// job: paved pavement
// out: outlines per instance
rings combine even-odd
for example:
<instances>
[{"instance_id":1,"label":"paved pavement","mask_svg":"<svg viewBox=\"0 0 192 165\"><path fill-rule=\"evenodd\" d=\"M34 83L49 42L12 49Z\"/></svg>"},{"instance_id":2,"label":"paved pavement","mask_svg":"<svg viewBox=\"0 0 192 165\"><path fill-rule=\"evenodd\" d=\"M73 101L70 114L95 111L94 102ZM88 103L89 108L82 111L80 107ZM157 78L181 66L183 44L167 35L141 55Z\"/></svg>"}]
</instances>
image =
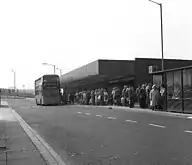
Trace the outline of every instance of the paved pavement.
<instances>
[{"instance_id":1,"label":"paved pavement","mask_svg":"<svg viewBox=\"0 0 192 165\"><path fill-rule=\"evenodd\" d=\"M121 165L139 165L152 165L156 164L163 165L190 165L192 161L192 120L190 115L177 115L170 113L155 112L130 109L116 108L110 109L103 107L99 107L95 108L87 106L83 107L84 106L36 106L32 100L8 100L10 106L17 111L30 126L39 133L60 156L63 160L67 159L73 164L86 165L84 164Z\"/></svg>"},{"instance_id":2,"label":"paved pavement","mask_svg":"<svg viewBox=\"0 0 192 165\"><path fill-rule=\"evenodd\" d=\"M11 109L6 106L5 102L2 102L2 105L4 105L0 110L0 165L27 165L25 164L32 165L36 164L41 165L46 165L45 161L43 159L33 144L20 126L18 122L13 115Z\"/></svg>"}]
</instances>

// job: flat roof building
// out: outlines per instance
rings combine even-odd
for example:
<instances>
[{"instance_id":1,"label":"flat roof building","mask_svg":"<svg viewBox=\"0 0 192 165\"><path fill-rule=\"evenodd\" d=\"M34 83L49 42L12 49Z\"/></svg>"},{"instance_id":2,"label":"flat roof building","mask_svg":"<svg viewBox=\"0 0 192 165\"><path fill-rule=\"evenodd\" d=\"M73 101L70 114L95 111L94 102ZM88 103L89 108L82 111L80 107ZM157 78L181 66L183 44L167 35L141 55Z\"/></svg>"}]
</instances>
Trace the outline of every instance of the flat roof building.
<instances>
[{"instance_id":1,"label":"flat roof building","mask_svg":"<svg viewBox=\"0 0 192 165\"><path fill-rule=\"evenodd\" d=\"M149 69L148 71L149 66L156 66L161 71L161 59L149 58L135 58L135 60L110 60L100 59L85 65L81 67L71 71L65 74L61 75L60 79L61 83L61 88L63 88L67 91L73 91L85 89L96 88L111 88L115 86L123 87L123 85L130 85L137 86L138 84L142 84L148 82L152 82L153 76L149 74ZM182 67L192 65L192 60L182 60L168 59L164 59L164 69L172 69L178 67Z\"/></svg>"}]
</instances>

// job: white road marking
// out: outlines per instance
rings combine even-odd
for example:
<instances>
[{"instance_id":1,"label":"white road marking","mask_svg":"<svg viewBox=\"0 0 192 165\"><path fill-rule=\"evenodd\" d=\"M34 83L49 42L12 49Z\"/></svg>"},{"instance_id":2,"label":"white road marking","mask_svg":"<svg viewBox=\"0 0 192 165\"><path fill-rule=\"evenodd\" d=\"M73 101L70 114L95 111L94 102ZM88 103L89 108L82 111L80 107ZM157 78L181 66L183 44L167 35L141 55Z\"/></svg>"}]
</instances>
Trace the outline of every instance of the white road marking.
<instances>
[{"instance_id":1,"label":"white road marking","mask_svg":"<svg viewBox=\"0 0 192 165\"><path fill-rule=\"evenodd\" d=\"M82 114L82 112L77 112L78 114Z\"/></svg>"},{"instance_id":2,"label":"white road marking","mask_svg":"<svg viewBox=\"0 0 192 165\"><path fill-rule=\"evenodd\" d=\"M125 122L128 122L137 123L137 121L131 120L125 120Z\"/></svg>"},{"instance_id":3,"label":"white road marking","mask_svg":"<svg viewBox=\"0 0 192 165\"><path fill-rule=\"evenodd\" d=\"M39 106L36 105L34 106L30 106L33 108L37 108Z\"/></svg>"},{"instance_id":4,"label":"white road marking","mask_svg":"<svg viewBox=\"0 0 192 165\"><path fill-rule=\"evenodd\" d=\"M191 119L192 119L192 116L186 118Z\"/></svg>"},{"instance_id":5,"label":"white road marking","mask_svg":"<svg viewBox=\"0 0 192 165\"><path fill-rule=\"evenodd\" d=\"M19 108L23 109L29 109L31 107L27 106L24 106Z\"/></svg>"},{"instance_id":6,"label":"white road marking","mask_svg":"<svg viewBox=\"0 0 192 165\"><path fill-rule=\"evenodd\" d=\"M153 124L148 124L151 126L162 128L165 128L165 126Z\"/></svg>"},{"instance_id":7,"label":"white road marking","mask_svg":"<svg viewBox=\"0 0 192 165\"><path fill-rule=\"evenodd\" d=\"M85 113L85 115L90 115L90 113Z\"/></svg>"},{"instance_id":8,"label":"white road marking","mask_svg":"<svg viewBox=\"0 0 192 165\"><path fill-rule=\"evenodd\" d=\"M98 117L104 117L101 115L95 115Z\"/></svg>"},{"instance_id":9,"label":"white road marking","mask_svg":"<svg viewBox=\"0 0 192 165\"><path fill-rule=\"evenodd\" d=\"M112 119L115 120L117 118L112 117L108 117L108 119Z\"/></svg>"},{"instance_id":10,"label":"white road marking","mask_svg":"<svg viewBox=\"0 0 192 165\"><path fill-rule=\"evenodd\" d=\"M184 132L188 133L192 133L192 131L185 130Z\"/></svg>"}]
</instances>

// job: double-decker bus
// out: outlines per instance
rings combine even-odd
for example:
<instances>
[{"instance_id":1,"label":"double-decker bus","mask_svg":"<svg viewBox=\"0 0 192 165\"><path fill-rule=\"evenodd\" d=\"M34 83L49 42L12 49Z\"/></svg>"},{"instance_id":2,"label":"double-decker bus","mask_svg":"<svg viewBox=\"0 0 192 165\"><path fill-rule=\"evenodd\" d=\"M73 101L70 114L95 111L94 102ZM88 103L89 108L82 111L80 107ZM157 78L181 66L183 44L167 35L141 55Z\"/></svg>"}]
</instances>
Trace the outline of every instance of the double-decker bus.
<instances>
[{"instance_id":1,"label":"double-decker bus","mask_svg":"<svg viewBox=\"0 0 192 165\"><path fill-rule=\"evenodd\" d=\"M39 105L56 105L60 104L61 100L60 102L60 80L58 75L53 74L51 75L44 75L35 81L35 94L36 104Z\"/></svg>"}]
</instances>

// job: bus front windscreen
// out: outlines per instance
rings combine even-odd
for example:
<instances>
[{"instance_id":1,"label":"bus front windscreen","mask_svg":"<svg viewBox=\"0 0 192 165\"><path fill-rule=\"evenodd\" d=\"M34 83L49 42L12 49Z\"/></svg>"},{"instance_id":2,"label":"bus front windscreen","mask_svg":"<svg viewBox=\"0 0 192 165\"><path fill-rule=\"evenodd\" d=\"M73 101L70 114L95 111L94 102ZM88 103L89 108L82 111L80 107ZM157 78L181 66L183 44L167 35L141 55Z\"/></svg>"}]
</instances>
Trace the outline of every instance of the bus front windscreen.
<instances>
[{"instance_id":1,"label":"bus front windscreen","mask_svg":"<svg viewBox=\"0 0 192 165\"><path fill-rule=\"evenodd\" d=\"M58 82L44 82L43 85L44 88L58 88Z\"/></svg>"}]
</instances>

